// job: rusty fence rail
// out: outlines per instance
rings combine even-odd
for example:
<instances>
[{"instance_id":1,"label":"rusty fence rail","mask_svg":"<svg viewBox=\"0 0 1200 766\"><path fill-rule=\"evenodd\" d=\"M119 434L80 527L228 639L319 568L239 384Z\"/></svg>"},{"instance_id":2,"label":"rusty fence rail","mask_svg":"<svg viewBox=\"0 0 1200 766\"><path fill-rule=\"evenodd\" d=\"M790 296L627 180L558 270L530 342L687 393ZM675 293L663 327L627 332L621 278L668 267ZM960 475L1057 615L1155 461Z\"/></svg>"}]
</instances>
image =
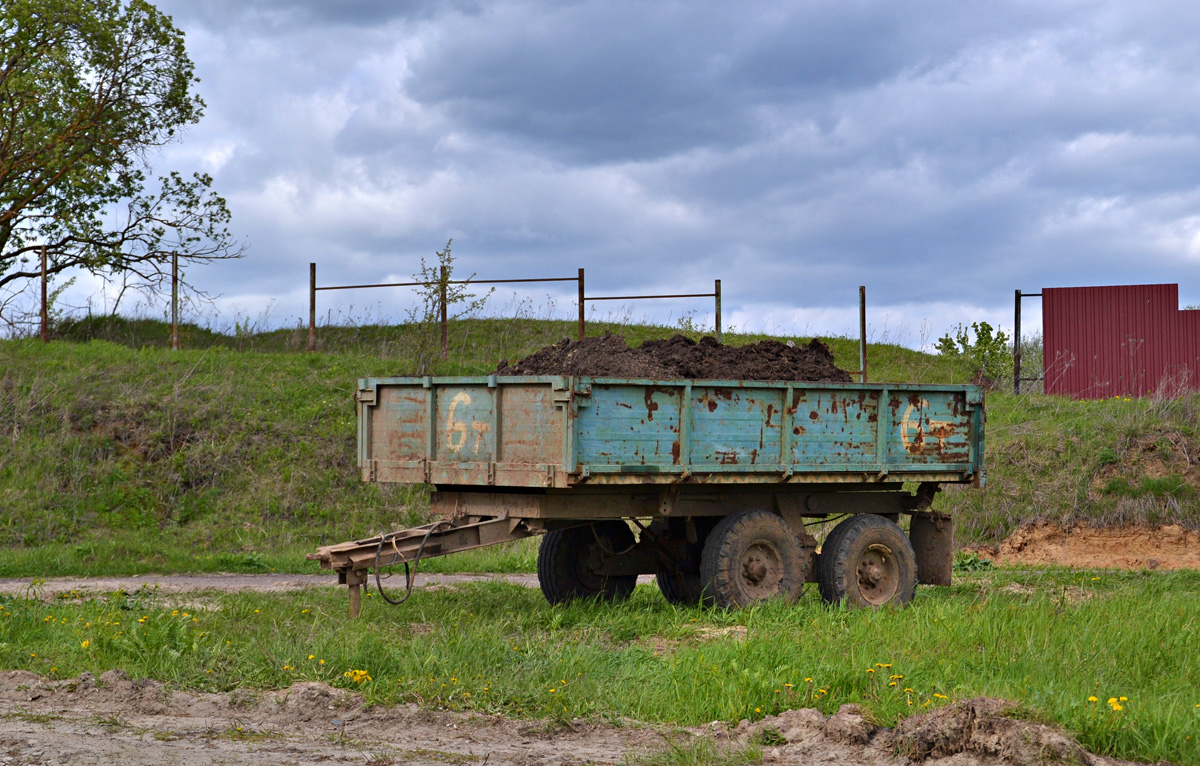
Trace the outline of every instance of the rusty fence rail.
<instances>
[{"instance_id":1,"label":"rusty fence rail","mask_svg":"<svg viewBox=\"0 0 1200 766\"><path fill-rule=\"evenodd\" d=\"M584 340L586 327L585 308L587 302L596 301L664 299L687 298L715 298L715 335L718 340L722 338L721 315L721 279L714 280L714 293L705 293L609 296L586 296L585 268L579 268L577 277L563 277L448 280L443 266L442 279L435 281L420 281L351 285L317 286L316 263L310 263L309 276L310 301L309 306L309 334L307 350L311 352L316 350L316 318L317 312L316 297L318 291L403 287L424 287L439 286L439 321L441 336L441 355L444 360L448 355L448 311L447 288L449 284L478 284L485 285L526 283L577 282L578 288L577 316L578 326L578 340Z\"/></svg>"}]
</instances>

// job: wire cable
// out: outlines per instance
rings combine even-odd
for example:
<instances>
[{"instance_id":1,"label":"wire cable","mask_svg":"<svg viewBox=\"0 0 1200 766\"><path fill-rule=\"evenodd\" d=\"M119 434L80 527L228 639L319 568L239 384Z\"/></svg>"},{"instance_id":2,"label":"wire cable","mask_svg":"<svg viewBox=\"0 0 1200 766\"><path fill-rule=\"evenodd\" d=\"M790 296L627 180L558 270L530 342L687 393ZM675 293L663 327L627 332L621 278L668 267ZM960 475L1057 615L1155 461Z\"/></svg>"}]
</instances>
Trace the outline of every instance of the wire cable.
<instances>
[{"instance_id":1,"label":"wire cable","mask_svg":"<svg viewBox=\"0 0 1200 766\"><path fill-rule=\"evenodd\" d=\"M406 588L404 596L398 599L392 599L385 592L381 582L379 561L385 542L391 541L397 559L401 555L396 544L396 534L389 536L381 535L376 551L374 565L376 586L382 599L389 604L398 606L408 600L411 594L421 558L426 545L434 533L442 526L451 526L451 521L443 520L432 525L428 528L414 558L411 571L408 562L404 562L406 582Z\"/></svg>"}]
</instances>

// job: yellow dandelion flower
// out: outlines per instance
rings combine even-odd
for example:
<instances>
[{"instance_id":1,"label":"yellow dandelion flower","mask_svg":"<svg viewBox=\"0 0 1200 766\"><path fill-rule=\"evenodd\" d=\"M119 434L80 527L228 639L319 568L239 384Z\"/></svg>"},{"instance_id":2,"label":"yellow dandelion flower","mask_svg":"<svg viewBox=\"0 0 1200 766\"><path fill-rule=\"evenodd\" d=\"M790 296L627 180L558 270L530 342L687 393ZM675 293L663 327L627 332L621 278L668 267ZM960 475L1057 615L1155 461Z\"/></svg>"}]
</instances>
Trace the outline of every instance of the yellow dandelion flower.
<instances>
[{"instance_id":1,"label":"yellow dandelion flower","mask_svg":"<svg viewBox=\"0 0 1200 766\"><path fill-rule=\"evenodd\" d=\"M1087 701L1091 703L1094 703L1098 701L1097 697L1093 695L1093 696L1088 696Z\"/></svg>"},{"instance_id":2,"label":"yellow dandelion flower","mask_svg":"<svg viewBox=\"0 0 1200 766\"><path fill-rule=\"evenodd\" d=\"M90 641L88 640L84 640L81 644L81 648L86 649L90 645Z\"/></svg>"}]
</instances>

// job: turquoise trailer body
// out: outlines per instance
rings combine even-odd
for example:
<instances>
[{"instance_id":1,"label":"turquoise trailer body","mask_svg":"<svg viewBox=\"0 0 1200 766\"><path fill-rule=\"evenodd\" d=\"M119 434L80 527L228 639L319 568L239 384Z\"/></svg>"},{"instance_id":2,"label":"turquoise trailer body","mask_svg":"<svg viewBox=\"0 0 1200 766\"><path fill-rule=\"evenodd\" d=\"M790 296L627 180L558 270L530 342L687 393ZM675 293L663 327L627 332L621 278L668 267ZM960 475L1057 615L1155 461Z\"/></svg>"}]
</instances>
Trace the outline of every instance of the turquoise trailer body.
<instances>
[{"instance_id":1,"label":"turquoise trailer body","mask_svg":"<svg viewBox=\"0 0 1200 766\"><path fill-rule=\"evenodd\" d=\"M656 484L969 482L983 484L984 396L979 386L620 379L594 377L516 376L367 378L359 382L359 463L365 480L457 487L569 488L584 485Z\"/></svg>"}]
</instances>

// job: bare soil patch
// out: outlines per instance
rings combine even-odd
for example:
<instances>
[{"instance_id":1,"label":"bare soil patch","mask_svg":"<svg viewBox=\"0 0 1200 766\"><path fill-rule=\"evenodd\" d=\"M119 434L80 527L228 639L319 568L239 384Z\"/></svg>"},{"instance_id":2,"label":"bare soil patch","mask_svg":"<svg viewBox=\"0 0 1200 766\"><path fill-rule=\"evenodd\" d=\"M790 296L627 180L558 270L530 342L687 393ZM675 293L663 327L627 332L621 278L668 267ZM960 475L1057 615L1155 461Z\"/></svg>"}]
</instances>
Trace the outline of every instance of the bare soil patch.
<instances>
[{"instance_id":1,"label":"bare soil patch","mask_svg":"<svg viewBox=\"0 0 1200 766\"><path fill-rule=\"evenodd\" d=\"M316 683L298 683L279 691L220 694L176 692L154 681L131 679L117 669L94 679L90 674L54 682L24 671L0 672L0 761L13 764L109 764L125 766L223 764L306 764L338 762L372 764L557 764L637 762L655 753L708 738L719 752L761 743L764 763L836 763L848 766L894 766L921 763L937 766L1022 766L1053 761L1105 766L1128 763L1086 753L1072 738L1048 727L1005 717L1012 704L992 699L966 700L904 721L893 729L872 725L855 706L846 706L828 718L815 709L794 710L753 723L745 721L731 727L722 723L691 729L642 726L632 722L618 728L581 720L553 723L421 710L416 706L370 707L355 693Z\"/></svg>"},{"instance_id":2,"label":"bare soil patch","mask_svg":"<svg viewBox=\"0 0 1200 766\"><path fill-rule=\"evenodd\" d=\"M650 340L635 348L630 348L622 336L607 334L576 341L565 339L513 364L503 360L495 373L501 375L575 375L669 379L830 381L851 382L850 374L836 366L829 347L816 338L804 345L769 340L738 347L724 345L711 336L696 342L680 334L665 340Z\"/></svg>"},{"instance_id":3,"label":"bare soil patch","mask_svg":"<svg viewBox=\"0 0 1200 766\"><path fill-rule=\"evenodd\" d=\"M1000 563L1015 563L1031 565L1055 565L1082 569L1103 568L1167 570L1184 569L1200 569L1200 533L1175 524L1154 528L1133 527L1101 528L1080 525L1068 528L1052 523L1039 523L1021 527L1000 544L980 547L978 553Z\"/></svg>"}]
</instances>

